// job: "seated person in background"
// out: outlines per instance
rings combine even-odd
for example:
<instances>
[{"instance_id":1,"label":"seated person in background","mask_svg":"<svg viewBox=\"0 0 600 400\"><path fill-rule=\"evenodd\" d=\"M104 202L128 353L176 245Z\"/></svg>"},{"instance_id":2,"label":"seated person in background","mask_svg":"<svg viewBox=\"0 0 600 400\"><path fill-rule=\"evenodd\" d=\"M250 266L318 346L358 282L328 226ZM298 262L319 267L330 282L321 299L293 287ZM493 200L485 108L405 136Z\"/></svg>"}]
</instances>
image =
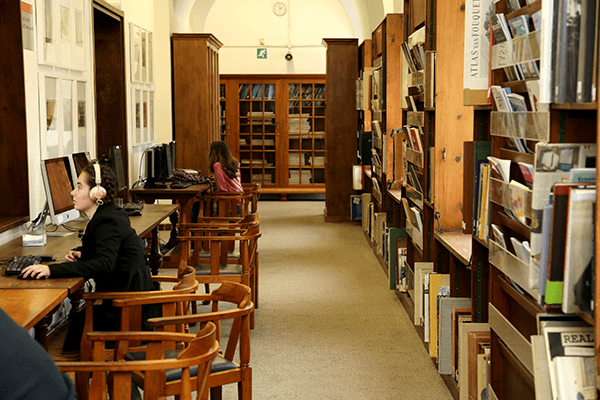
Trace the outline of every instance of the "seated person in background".
<instances>
[{"instance_id":1,"label":"seated person in background","mask_svg":"<svg viewBox=\"0 0 600 400\"><path fill-rule=\"evenodd\" d=\"M146 263L145 250L142 240L131 226L129 218L124 210L116 206L113 201L116 193L117 182L113 169L106 165L95 164L87 166L78 178L77 186L71 193L75 208L90 219L81 240L81 247L68 252L65 257L66 262L47 265L38 264L29 266L23 270L24 278L30 276L34 278L79 276L87 279L94 278L97 292L149 291L154 289L149 268ZM119 331L119 312L110 302L104 301L100 307L94 307L94 329L104 331ZM101 175L100 181L96 184L96 173Z\"/></svg>"},{"instance_id":2,"label":"seated person in background","mask_svg":"<svg viewBox=\"0 0 600 400\"><path fill-rule=\"evenodd\" d=\"M70 400L75 398L73 385L69 377L57 369L53 361L48 354L34 339L30 337L25 329L18 325L0 308L0 399L7 400Z\"/></svg>"},{"instance_id":3,"label":"seated person in background","mask_svg":"<svg viewBox=\"0 0 600 400\"><path fill-rule=\"evenodd\" d=\"M240 165L238 160L232 156L231 152L226 143L222 141L215 141L211 143L209 157L210 171L214 174L216 186L218 190L228 192L243 192L243 188L241 184L240 169L239 170ZM238 200L237 211L238 216L241 212L241 200Z\"/></svg>"}]
</instances>

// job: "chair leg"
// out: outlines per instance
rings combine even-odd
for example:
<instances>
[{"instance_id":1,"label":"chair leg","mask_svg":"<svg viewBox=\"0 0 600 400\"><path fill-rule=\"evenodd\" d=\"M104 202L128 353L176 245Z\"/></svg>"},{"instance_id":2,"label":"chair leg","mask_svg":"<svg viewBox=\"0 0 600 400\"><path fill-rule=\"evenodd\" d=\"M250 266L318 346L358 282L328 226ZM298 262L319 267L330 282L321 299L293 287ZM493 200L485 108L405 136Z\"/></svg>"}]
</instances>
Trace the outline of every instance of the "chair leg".
<instances>
[{"instance_id":1,"label":"chair leg","mask_svg":"<svg viewBox=\"0 0 600 400\"><path fill-rule=\"evenodd\" d=\"M254 273L254 304L256 309L259 308L259 254L257 250L255 257L257 259L255 260Z\"/></svg>"},{"instance_id":2,"label":"chair leg","mask_svg":"<svg viewBox=\"0 0 600 400\"><path fill-rule=\"evenodd\" d=\"M210 388L210 400L222 400L222 386L218 386L216 387Z\"/></svg>"},{"instance_id":3,"label":"chair leg","mask_svg":"<svg viewBox=\"0 0 600 400\"><path fill-rule=\"evenodd\" d=\"M205 292L206 294L210 294L210 286L207 282L205 285ZM207 305L210 304L210 301L205 300L203 301L202 302L203 305Z\"/></svg>"},{"instance_id":4,"label":"chair leg","mask_svg":"<svg viewBox=\"0 0 600 400\"><path fill-rule=\"evenodd\" d=\"M247 368L242 371L242 375L241 380L238 384L238 400L252 400L252 370L249 368Z\"/></svg>"}]
</instances>

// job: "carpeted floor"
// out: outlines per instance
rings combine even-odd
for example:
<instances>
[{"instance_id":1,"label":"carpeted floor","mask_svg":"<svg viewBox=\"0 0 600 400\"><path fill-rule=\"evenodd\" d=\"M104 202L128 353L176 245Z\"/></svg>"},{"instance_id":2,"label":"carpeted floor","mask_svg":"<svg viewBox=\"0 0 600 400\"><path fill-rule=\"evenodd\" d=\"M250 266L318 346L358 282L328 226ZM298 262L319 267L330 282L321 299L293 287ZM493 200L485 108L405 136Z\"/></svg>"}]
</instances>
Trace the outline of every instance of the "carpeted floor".
<instances>
[{"instance_id":1,"label":"carpeted floor","mask_svg":"<svg viewBox=\"0 0 600 400\"><path fill-rule=\"evenodd\" d=\"M259 240L260 260L260 306L256 315L256 326L252 333L253 398L258 400L275 399L344 399L453 399L435 368L403 307L394 293L386 288L386 278L358 223L325 223L323 217L324 201L262 201L258 204L263 237ZM224 400L237 398L237 387L230 384L223 392Z\"/></svg>"}]
</instances>

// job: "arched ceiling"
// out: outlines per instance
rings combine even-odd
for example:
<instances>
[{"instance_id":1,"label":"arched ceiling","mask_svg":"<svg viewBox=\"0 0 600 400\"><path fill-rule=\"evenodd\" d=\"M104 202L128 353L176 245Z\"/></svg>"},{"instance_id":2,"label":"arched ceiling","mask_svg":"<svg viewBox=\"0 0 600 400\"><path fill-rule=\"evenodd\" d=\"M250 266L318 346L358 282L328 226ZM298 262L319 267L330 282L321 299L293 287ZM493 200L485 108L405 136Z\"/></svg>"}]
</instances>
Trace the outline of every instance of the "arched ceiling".
<instances>
[{"instance_id":1,"label":"arched ceiling","mask_svg":"<svg viewBox=\"0 0 600 400\"><path fill-rule=\"evenodd\" d=\"M360 40L370 37L372 31L376 28L387 13L402 12L403 0L338 0L343 6L346 11L351 22L356 36ZM174 25L170 28L174 32L198 32L203 31L207 16L214 3L219 0L171 0L173 4L173 9L175 14ZM192 9L195 17L195 21L191 22Z\"/></svg>"}]
</instances>

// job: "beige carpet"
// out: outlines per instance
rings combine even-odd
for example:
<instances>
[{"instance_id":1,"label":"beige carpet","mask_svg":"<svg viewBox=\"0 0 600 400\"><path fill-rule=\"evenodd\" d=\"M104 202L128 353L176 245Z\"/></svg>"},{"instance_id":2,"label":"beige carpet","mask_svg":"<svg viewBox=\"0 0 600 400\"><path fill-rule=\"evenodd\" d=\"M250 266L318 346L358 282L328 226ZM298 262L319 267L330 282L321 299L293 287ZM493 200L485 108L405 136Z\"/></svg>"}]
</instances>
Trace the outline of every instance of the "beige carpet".
<instances>
[{"instance_id":1,"label":"beige carpet","mask_svg":"<svg viewBox=\"0 0 600 400\"><path fill-rule=\"evenodd\" d=\"M258 400L275 399L453 399L436 370L403 307L394 293L388 289L385 274L369 246L359 223L325 223L323 217L324 201L298 201L292 202L260 201L259 210L263 235L259 242L260 256L260 307L257 311L256 326L252 333L253 398ZM224 388L224 400L238 398L235 384Z\"/></svg>"}]
</instances>

